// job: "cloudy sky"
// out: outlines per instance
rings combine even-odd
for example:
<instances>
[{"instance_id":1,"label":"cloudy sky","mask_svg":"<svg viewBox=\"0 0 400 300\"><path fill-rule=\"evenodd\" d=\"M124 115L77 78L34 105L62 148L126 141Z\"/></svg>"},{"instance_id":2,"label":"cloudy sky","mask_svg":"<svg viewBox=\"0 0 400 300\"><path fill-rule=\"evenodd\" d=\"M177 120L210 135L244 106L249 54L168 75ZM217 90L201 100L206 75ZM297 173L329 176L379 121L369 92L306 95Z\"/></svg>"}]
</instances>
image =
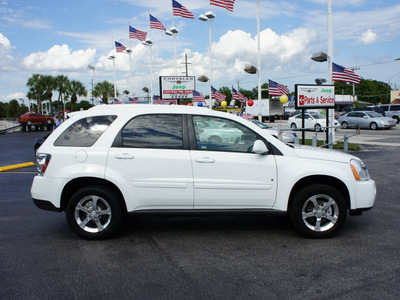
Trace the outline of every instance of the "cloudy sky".
<instances>
[{"instance_id":1,"label":"cloudy sky","mask_svg":"<svg viewBox=\"0 0 400 300\"><path fill-rule=\"evenodd\" d=\"M71 79L80 80L90 90L90 83L93 78L93 72L87 68L88 64L95 66L95 82L106 80L113 82L113 62L107 59L110 54L116 55L116 83L119 91L132 90L138 96L145 96L141 88L150 86L150 50L137 40L128 38L128 25L148 32L148 36L154 43L152 49L153 93L159 95L158 76L175 75L174 40L159 30L149 29L149 13L156 17L168 28L175 26L180 31L176 38L178 75L184 71L184 54L188 54L189 74L197 77L203 75L209 76L209 33L207 24L197 19L200 14L211 10L217 15L212 25L213 86L218 89L223 86L251 89L257 85L257 76L243 72L244 67L250 65L257 66L257 35L256 0L236 0L233 12L209 5L209 0L184 0L178 1L195 15L195 20L172 16L171 0L74 0L62 1L40 0L0 0L0 101L5 102L14 99L26 99L26 81L34 73L53 75L65 74ZM270 79L286 85L293 91L295 83L314 83L315 78L328 78L328 63L315 63L310 58L314 52L328 52L327 15L327 0L297 0L275 1L260 0L261 32L261 69L262 83ZM394 60L400 57L400 5L398 0L333 0L333 28L334 62L347 67L361 67L356 73L364 78L388 82L394 87L400 88L400 60ZM114 40L132 49L132 82L129 70L129 55L122 53L115 54ZM196 89L207 95L208 85L197 81Z\"/></svg>"}]
</instances>

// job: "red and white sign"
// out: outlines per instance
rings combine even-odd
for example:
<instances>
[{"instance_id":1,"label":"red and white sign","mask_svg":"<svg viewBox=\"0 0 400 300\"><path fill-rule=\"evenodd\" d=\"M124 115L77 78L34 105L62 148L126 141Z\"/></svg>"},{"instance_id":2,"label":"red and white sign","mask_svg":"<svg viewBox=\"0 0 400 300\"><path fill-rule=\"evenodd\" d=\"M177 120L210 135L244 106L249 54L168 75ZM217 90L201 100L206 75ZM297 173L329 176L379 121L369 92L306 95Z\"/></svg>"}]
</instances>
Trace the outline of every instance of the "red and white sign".
<instances>
[{"instance_id":1,"label":"red and white sign","mask_svg":"<svg viewBox=\"0 0 400 300\"><path fill-rule=\"evenodd\" d=\"M317 108L334 108L335 104L335 90L333 85L295 85L295 89L296 109Z\"/></svg>"}]
</instances>

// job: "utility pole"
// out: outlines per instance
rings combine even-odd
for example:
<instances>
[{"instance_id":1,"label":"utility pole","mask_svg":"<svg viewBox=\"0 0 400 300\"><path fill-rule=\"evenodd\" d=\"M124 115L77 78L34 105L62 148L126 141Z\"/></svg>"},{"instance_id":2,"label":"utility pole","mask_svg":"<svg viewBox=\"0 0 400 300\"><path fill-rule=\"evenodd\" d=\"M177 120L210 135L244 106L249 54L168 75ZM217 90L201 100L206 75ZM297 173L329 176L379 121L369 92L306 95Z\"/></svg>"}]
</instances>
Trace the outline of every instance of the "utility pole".
<instances>
[{"instance_id":1,"label":"utility pole","mask_svg":"<svg viewBox=\"0 0 400 300\"><path fill-rule=\"evenodd\" d=\"M185 70L186 76L187 78L188 74L188 65L192 63L188 63L187 58L187 54L185 54L185 62L180 63L183 64L185 64L185 68L186 72Z\"/></svg>"},{"instance_id":2,"label":"utility pole","mask_svg":"<svg viewBox=\"0 0 400 300\"><path fill-rule=\"evenodd\" d=\"M355 83L352 83L353 87L353 99L354 103L356 102L355 95ZM351 69L352 71L356 70L360 70L360 67L356 66L357 67L351 67Z\"/></svg>"}]
</instances>

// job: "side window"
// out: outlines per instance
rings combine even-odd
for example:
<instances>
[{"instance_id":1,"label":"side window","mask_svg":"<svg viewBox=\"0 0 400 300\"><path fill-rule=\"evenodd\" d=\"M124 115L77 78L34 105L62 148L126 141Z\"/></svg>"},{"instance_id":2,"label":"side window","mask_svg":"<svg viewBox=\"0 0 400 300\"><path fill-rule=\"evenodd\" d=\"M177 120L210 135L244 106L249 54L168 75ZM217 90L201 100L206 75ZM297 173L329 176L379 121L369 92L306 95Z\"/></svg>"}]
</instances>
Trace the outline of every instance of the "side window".
<instances>
[{"instance_id":1,"label":"side window","mask_svg":"<svg viewBox=\"0 0 400 300\"><path fill-rule=\"evenodd\" d=\"M193 123L198 149L201 150L227 151L232 152L250 152L253 145L258 136L255 133L246 127L240 124L228 119L204 116L193 116Z\"/></svg>"},{"instance_id":2,"label":"side window","mask_svg":"<svg viewBox=\"0 0 400 300\"><path fill-rule=\"evenodd\" d=\"M134 118L128 122L122 130L122 147L145 148L168 149L183 149L183 138L182 115L172 115L162 114L160 115L142 115Z\"/></svg>"},{"instance_id":3,"label":"side window","mask_svg":"<svg viewBox=\"0 0 400 300\"><path fill-rule=\"evenodd\" d=\"M54 146L81 147L91 147L100 137L110 125L118 116L96 116L94 117L89 117L81 119L70 125L57 139L54 143Z\"/></svg>"},{"instance_id":4,"label":"side window","mask_svg":"<svg viewBox=\"0 0 400 300\"><path fill-rule=\"evenodd\" d=\"M365 113L359 112L358 114L357 112L357 117L359 118L363 118L367 115Z\"/></svg>"},{"instance_id":5,"label":"side window","mask_svg":"<svg viewBox=\"0 0 400 300\"><path fill-rule=\"evenodd\" d=\"M381 108L385 111L388 111L389 110L389 106L387 105L383 105L379 107Z\"/></svg>"},{"instance_id":6,"label":"side window","mask_svg":"<svg viewBox=\"0 0 400 300\"><path fill-rule=\"evenodd\" d=\"M391 106L390 110L393 111L399 111L400 109L400 105L391 105Z\"/></svg>"},{"instance_id":7,"label":"side window","mask_svg":"<svg viewBox=\"0 0 400 300\"><path fill-rule=\"evenodd\" d=\"M349 115L347 116L352 118L357 116L357 113L356 112L352 112L348 114Z\"/></svg>"}]
</instances>

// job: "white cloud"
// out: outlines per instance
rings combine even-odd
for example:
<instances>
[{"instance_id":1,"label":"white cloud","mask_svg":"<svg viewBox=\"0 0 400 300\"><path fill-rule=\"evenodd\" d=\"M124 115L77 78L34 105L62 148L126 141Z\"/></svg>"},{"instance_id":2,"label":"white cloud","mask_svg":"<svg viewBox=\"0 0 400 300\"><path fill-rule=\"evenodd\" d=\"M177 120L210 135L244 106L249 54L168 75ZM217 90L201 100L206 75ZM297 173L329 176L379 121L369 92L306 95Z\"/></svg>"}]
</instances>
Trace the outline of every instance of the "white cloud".
<instances>
[{"instance_id":1,"label":"white cloud","mask_svg":"<svg viewBox=\"0 0 400 300\"><path fill-rule=\"evenodd\" d=\"M0 33L0 55L3 55L1 56L8 54L11 50L11 44L7 37Z\"/></svg>"},{"instance_id":2,"label":"white cloud","mask_svg":"<svg viewBox=\"0 0 400 300\"><path fill-rule=\"evenodd\" d=\"M377 38L377 34L375 33L370 29L369 28L366 32L362 33L359 39L358 40L359 43L366 44L370 44L374 42Z\"/></svg>"},{"instance_id":3,"label":"white cloud","mask_svg":"<svg viewBox=\"0 0 400 300\"><path fill-rule=\"evenodd\" d=\"M16 100L21 99L25 99L26 95L24 93L20 92L16 92L16 93L9 94L3 97L5 98L1 100L4 100L8 102L15 99ZM27 105L26 103L25 105Z\"/></svg>"},{"instance_id":4,"label":"white cloud","mask_svg":"<svg viewBox=\"0 0 400 300\"><path fill-rule=\"evenodd\" d=\"M87 67L87 65L93 61L96 53L96 49L88 49L84 50L72 51L68 46L69 45L63 45L56 45L51 48L45 52L39 52L31 54L22 60L22 64L26 69L31 70L36 72L45 71L54 71L52 70L63 71L83 69Z\"/></svg>"}]
</instances>

